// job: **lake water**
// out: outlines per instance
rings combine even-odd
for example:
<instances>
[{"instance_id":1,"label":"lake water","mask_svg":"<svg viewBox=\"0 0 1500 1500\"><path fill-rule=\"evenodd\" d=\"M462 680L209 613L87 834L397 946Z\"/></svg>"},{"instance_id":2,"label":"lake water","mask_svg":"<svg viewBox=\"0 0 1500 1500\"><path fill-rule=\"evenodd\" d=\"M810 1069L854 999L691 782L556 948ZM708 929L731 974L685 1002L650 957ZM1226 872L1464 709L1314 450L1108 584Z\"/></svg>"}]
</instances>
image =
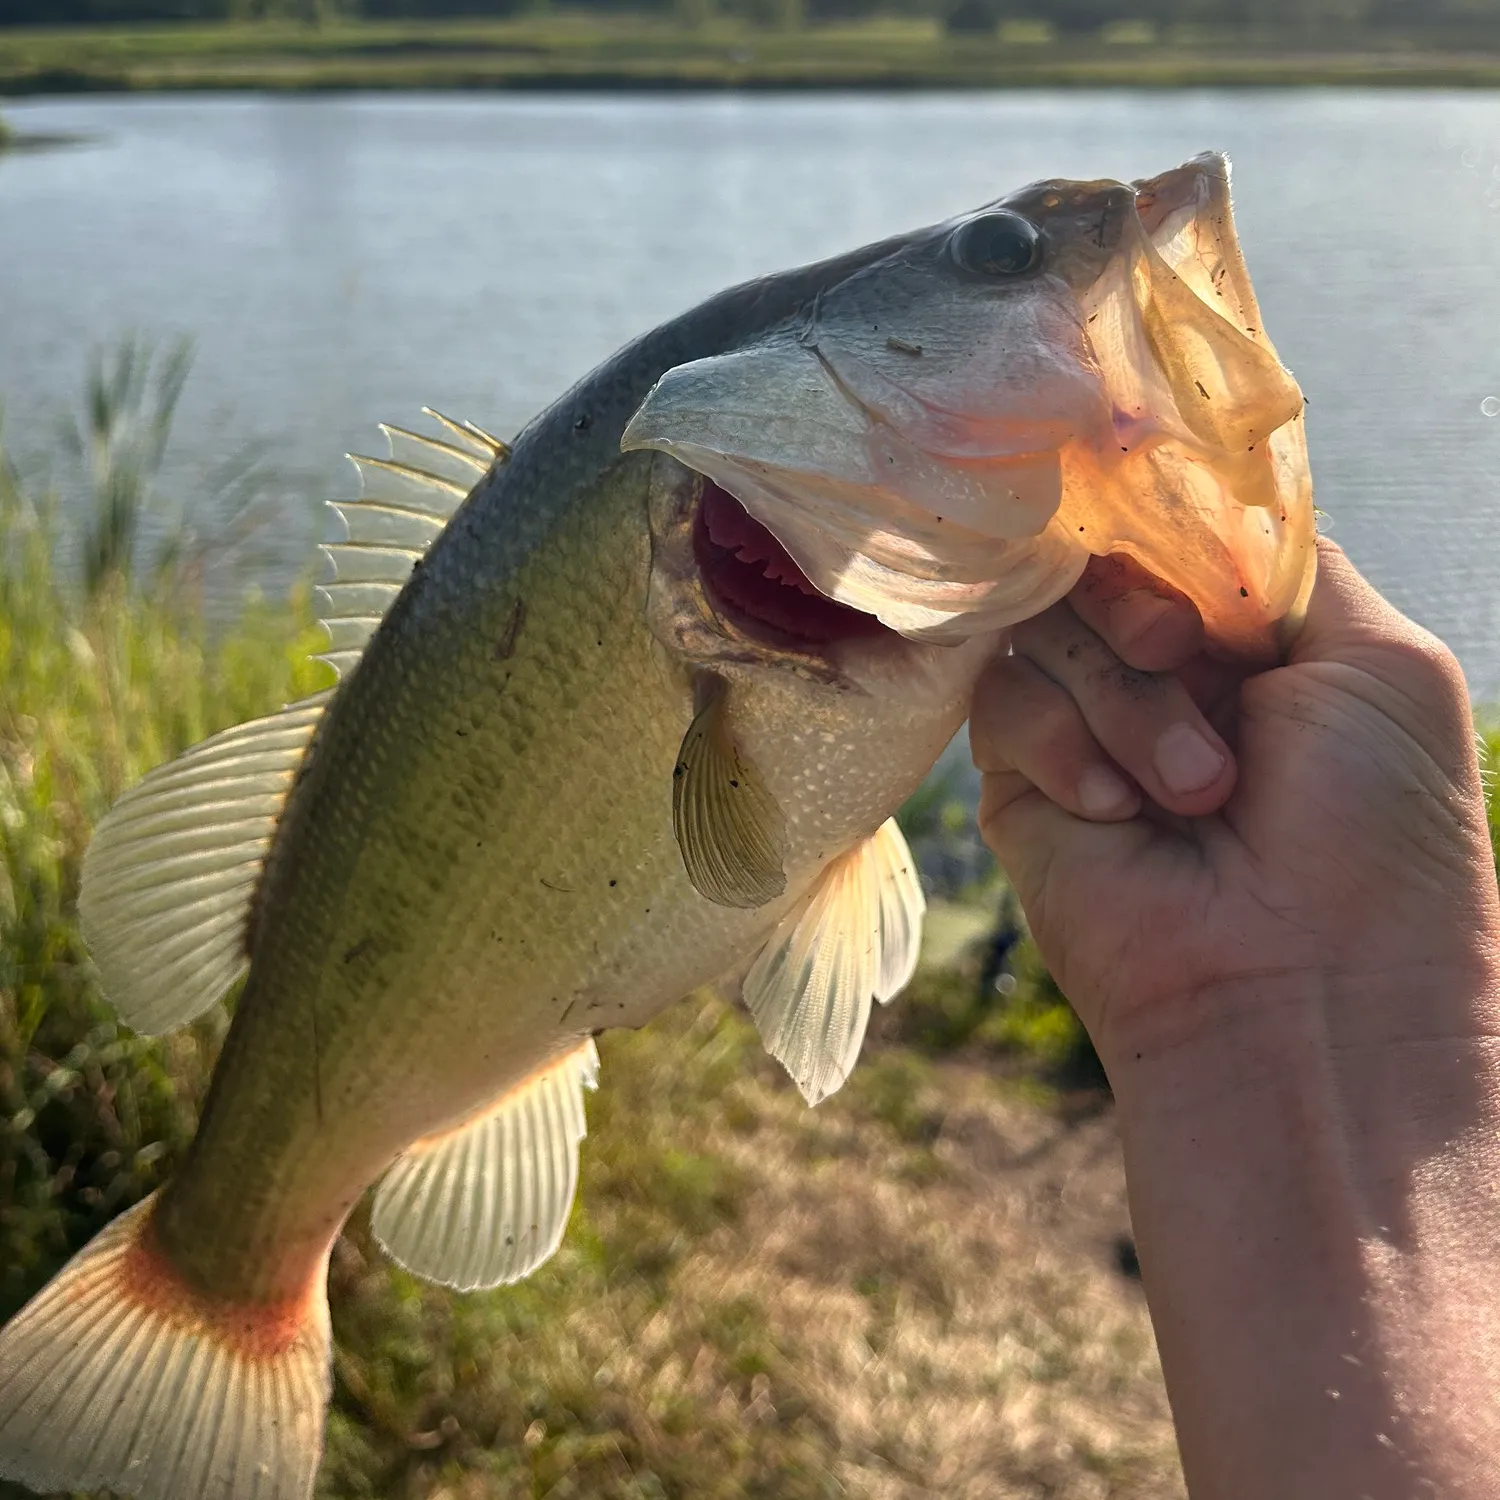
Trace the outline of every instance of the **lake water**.
<instances>
[{"instance_id":1,"label":"lake water","mask_svg":"<svg viewBox=\"0 0 1500 1500\"><path fill-rule=\"evenodd\" d=\"M82 133L88 145L0 157L0 390L9 442L24 454L49 451L60 413L76 406L89 351L125 333L192 334L199 351L179 425L173 481L183 491L218 458L258 439L270 443L309 534L312 496L350 493L342 451L379 449L376 420L409 421L428 403L506 435L627 338L725 285L953 214L1040 175L1137 177L1213 145L1234 155L1240 227L1269 328L1308 394L1315 479L1334 534L1397 601L1457 648L1477 696L1500 695L1500 416L1500 301L1500 95L1481 92L1187 92L834 96L210 96L37 100L6 106L20 130Z\"/></svg>"}]
</instances>

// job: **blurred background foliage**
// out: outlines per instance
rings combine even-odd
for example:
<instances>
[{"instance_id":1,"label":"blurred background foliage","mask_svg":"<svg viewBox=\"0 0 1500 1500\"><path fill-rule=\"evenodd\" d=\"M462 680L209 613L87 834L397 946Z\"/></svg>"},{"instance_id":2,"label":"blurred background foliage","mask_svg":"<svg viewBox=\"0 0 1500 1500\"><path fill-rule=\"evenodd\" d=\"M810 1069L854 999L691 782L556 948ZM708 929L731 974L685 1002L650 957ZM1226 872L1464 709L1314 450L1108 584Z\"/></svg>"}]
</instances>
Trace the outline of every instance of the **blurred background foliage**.
<instances>
[{"instance_id":1,"label":"blurred background foliage","mask_svg":"<svg viewBox=\"0 0 1500 1500\"><path fill-rule=\"evenodd\" d=\"M805 14L815 17L844 17L874 13L954 15L960 29L1012 20L1040 22L1063 32L1087 32L1116 21L1266 25L1302 30L1324 27L1467 25L1500 23L1500 7L1495 0L956 0L806 0ZM291 19L315 24L349 17L507 15L549 8L545 0L8 0L2 19L13 25L99 24L142 20ZM756 7L755 0L699 0L702 14L742 14L773 23L797 20L804 12L801 6ZM686 13L680 0L569 0L568 10Z\"/></svg>"},{"instance_id":2,"label":"blurred background foliage","mask_svg":"<svg viewBox=\"0 0 1500 1500\"><path fill-rule=\"evenodd\" d=\"M1153 27L1227 27L1302 36L1323 32L1348 34L1384 29L1424 32L1500 28L1500 0L568 0L555 8L577 16L634 14L665 16L692 27L720 15L742 18L763 26L794 29L805 21L840 21L869 16L934 17L958 33L986 32L1009 24L1012 39L1022 43L1056 35L1088 35L1113 26L1115 41L1148 40ZM0 24L39 26L80 24L99 25L147 21L288 21L317 27L360 19L538 16L554 9L553 0L8 0L0 10Z\"/></svg>"},{"instance_id":3,"label":"blurred background foliage","mask_svg":"<svg viewBox=\"0 0 1500 1500\"><path fill-rule=\"evenodd\" d=\"M839 1097L809 1114L738 1010L699 994L644 1031L603 1037L603 1088L590 1102L581 1197L562 1253L525 1285L471 1298L424 1286L383 1261L358 1213L333 1258L337 1391L323 1489L328 1496L815 1496L916 1493L917 1476L950 1474L952 1495L1052 1494L1085 1497L1175 1494L1179 1482L1144 1309L1109 1258L1124 1209L1108 1131L1089 1146L1108 1099L1087 1039L1027 939L1016 903L976 840L962 774L937 775L902 813L935 895L923 967L908 993L876 1017L863 1062ZM162 1183L188 1143L227 1018L225 1008L166 1040L141 1039L113 1021L77 932L75 905L81 859L94 821L140 774L211 732L327 686L307 583L273 600L244 587L275 476L251 465L192 478L193 506L174 504L161 478L191 351L132 341L96 358L48 472L0 447L0 1318L7 1316L112 1216ZM234 561L235 606L206 608L205 574ZM1061 1202L1064 1184L1082 1208L1032 1228L1027 1205Z\"/></svg>"},{"instance_id":4,"label":"blurred background foliage","mask_svg":"<svg viewBox=\"0 0 1500 1500\"><path fill-rule=\"evenodd\" d=\"M887 88L1038 86L1156 86L1327 84L1493 86L1500 77L1500 0L0 0L0 92L16 95L108 90L552 89ZM19 132L12 148L43 144Z\"/></svg>"}]
</instances>

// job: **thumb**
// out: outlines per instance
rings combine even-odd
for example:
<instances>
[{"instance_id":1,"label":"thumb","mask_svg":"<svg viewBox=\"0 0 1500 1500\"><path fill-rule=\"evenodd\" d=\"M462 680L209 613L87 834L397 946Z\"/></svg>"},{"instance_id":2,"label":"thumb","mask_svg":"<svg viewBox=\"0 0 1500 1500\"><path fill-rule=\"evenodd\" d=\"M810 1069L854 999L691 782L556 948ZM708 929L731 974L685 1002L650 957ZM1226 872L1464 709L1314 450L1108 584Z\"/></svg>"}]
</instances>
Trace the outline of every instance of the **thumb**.
<instances>
[{"instance_id":1,"label":"thumb","mask_svg":"<svg viewBox=\"0 0 1500 1500\"><path fill-rule=\"evenodd\" d=\"M1360 573L1338 545L1326 537L1317 538L1317 576L1304 621L1288 652L1288 665L1319 661L1340 661L1393 646L1421 643L1432 638L1392 606Z\"/></svg>"},{"instance_id":2,"label":"thumb","mask_svg":"<svg viewBox=\"0 0 1500 1500\"><path fill-rule=\"evenodd\" d=\"M1469 696L1462 672L1453 654L1440 640L1402 614L1373 588L1336 544L1319 537L1317 575L1305 621L1288 654L1288 667L1313 670L1321 676L1337 672L1340 685L1375 707L1445 764L1453 758L1455 737L1467 741L1472 732Z\"/></svg>"}]
</instances>

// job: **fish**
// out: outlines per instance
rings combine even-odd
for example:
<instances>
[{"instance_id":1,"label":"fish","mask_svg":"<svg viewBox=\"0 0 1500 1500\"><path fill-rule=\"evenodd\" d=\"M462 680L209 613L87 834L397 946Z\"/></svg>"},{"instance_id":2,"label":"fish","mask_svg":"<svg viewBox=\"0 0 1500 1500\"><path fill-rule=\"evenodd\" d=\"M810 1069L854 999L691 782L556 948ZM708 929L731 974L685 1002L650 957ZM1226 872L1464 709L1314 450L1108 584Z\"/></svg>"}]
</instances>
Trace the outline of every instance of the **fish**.
<instances>
[{"instance_id":1,"label":"fish","mask_svg":"<svg viewBox=\"0 0 1500 1500\"><path fill-rule=\"evenodd\" d=\"M644 1022L709 983L740 999L809 1105L834 1093L854 1067L873 1005L895 999L916 966L925 899L895 815L965 720L976 678L1014 625L1066 595L1093 556L1124 552L1195 601L1216 647L1251 658L1275 653L1311 590L1314 526L1301 393L1265 333L1233 224L1228 161L1211 153L1147 181L1041 181L939 224L728 290L634 341L560 397L510 443L436 412L424 432L386 426L389 458L358 458L363 496L342 504L319 601L338 687L213 736L129 789L97 827L84 866L79 918L106 993L126 1025L161 1035L238 993L195 1137L175 1177L113 1221L0 1331L0 1475L42 1491L107 1489L147 1500L307 1500L315 1483L331 1379L326 1263L345 1218L370 1188L375 1239L415 1276L466 1291L521 1279L558 1248L574 1196L599 1032Z\"/></svg>"}]
</instances>

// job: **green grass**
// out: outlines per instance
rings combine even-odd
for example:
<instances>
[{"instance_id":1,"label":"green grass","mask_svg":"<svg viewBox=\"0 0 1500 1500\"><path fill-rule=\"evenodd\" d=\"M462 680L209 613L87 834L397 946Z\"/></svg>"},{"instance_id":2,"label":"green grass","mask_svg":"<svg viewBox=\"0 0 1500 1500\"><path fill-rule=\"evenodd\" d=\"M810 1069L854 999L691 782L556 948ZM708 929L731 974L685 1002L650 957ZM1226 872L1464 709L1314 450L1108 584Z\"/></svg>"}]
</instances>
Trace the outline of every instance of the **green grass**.
<instances>
[{"instance_id":1,"label":"green grass","mask_svg":"<svg viewBox=\"0 0 1500 1500\"><path fill-rule=\"evenodd\" d=\"M55 570L56 499L27 493L0 445L0 945L0 1314L9 1309L62 1254L151 1187L190 1132L209 1042L207 1030L163 1044L149 1043L117 1028L103 1005L77 931L74 909L81 858L92 823L128 783L209 732L325 684L327 669L307 658L317 634L304 590L286 607L251 606L227 633L214 634L193 610L170 594L133 588L122 574L102 580L91 599L62 585Z\"/></svg>"},{"instance_id":2,"label":"green grass","mask_svg":"<svg viewBox=\"0 0 1500 1500\"><path fill-rule=\"evenodd\" d=\"M77 90L439 88L722 88L1276 85L1289 84L1427 84L1491 86L1500 81L1500 32L1418 37L1362 33L1305 37L1181 28L1159 37L1148 28L1115 27L1096 37L1057 39L1043 28L1012 23L986 35L948 36L933 19L883 17L850 23L771 27L721 15L691 26L664 17L563 13L501 20L341 21L314 28L284 22L163 25L57 30L0 28L0 95Z\"/></svg>"},{"instance_id":3,"label":"green grass","mask_svg":"<svg viewBox=\"0 0 1500 1500\"><path fill-rule=\"evenodd\" d=\"M1496 856L1497 868L1500 868L1500 715L1492 708L1483 708L1476 714L1480 769L1485 791L1486 809L1492 844Z\"/></svg>"},{"instance_id":4,"label":"green grass","mask_svg":"<svg viewBox=\"0 0 1500 1500\"><path fill-rule=\"evenodd\" d=\"M384 1264L359 1224L339 1242L331 1282L339 1377L322 1491L326 1497L434 1495L803 1500L926 1493L921 1476L953 1474L973 1496L1162 1497L1181 1494L1149 1335L1138 1300L1066 1231L1047 1244L1025 1243L991 1197L999 1184L974 1168L961 1130L995 1130L1022 1152L1015 1111L987 1081L900 1050L878 1050L829 1106L807 1113L738 1013L700 998L639 1033L603 1037L601 1086L584 1149L580 1198L560 1254L520 1287L460 1298L422 1286ZM1025 1202L1030 1183L1005 1183Z\"/></svg>"}]
</instances>

